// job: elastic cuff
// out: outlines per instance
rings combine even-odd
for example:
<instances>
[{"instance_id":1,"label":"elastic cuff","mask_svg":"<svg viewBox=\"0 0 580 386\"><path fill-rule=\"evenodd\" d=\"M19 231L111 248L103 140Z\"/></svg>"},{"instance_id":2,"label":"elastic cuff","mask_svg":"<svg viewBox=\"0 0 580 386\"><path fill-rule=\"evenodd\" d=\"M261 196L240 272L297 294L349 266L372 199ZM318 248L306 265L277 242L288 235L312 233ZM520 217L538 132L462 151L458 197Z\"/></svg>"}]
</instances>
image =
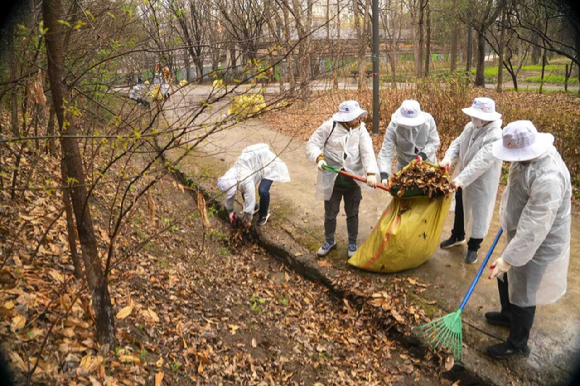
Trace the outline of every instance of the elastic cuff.
<instances>
[{"instance_id":1,"label":"elastic cuff","mask_svg":"<svg viewBox=\"0 0 580 386\"><path fill-rule=\"evenodd\" d=\"M427 155L423 152L419 152L417 155L421 157L422 160L426 160L427 159Z\"/></svg>"},{"instance_id":2,"label":"elastic cuff","mask_svg":"<svg viewBox=\"0 0 580 386\"><path fill-rule=\"evenodd\" d=\"M386 180L384 179L388 180L389 176L388 173L382 172L380 172L381 181L382 180Z\"/></svg>"},{"instance_id":3,"label":"elastic cuff","mask_svg":"<svg viewBox=\"0 0 580 386\"><path fill-rule=\"evenodd\" d=\"M324 155L321 153L316 159L316 163L320 162L319 161L324 159Z\"/></svg>"},{"instance_id":4,"label":"elastic cuff","mask_svg":"<svg viewBox=\"0 0 580 386\"><path fill-rule=\"evenodd\" d=\"M367 175L375 175L375 173L369 172L367 172Z\"/></svg>"}]
</instances>

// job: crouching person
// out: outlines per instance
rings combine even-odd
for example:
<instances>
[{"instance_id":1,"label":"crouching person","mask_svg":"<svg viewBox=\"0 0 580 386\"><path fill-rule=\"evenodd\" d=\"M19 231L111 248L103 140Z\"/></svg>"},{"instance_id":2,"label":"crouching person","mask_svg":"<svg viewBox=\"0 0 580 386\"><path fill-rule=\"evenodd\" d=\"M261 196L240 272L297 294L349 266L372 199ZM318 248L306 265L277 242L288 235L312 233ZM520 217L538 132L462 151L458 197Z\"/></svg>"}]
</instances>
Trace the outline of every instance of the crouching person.
<instances>
[{"instance_id":1,"label":"crouching person","mask_svg":"<svg viewBox=\"0 0 580 386\"><path fill-rule=\"evenodd\" d=\"M311 136L306 147L306 154L309 160L317 164L319 170L316 191L316 198L324 200L324 216L325 242L317 252L317 256L324 256L337 246L335 239L336 219L340 209L340 203L344 199L348 237L348 256L352 257L357 251L358 225L359 206L362 199L361 186L366 186L348 177L324 169L324 165L340 169L361 177L366 177L368 186L375 187L377 183L378 169L371 139L362 120L367 115L367 111L363 110L356 101L345 101L340 104L338 113L334 114L331 119L323 123Z\"/></svg>"},{"instance_id":2,"label":"crouching person","mask_svg":"<svg viewBox=\"0 0 580 386\"><path fill-rule=\"evenodd\" d=\"M218 179L217 185L226 195L225 204L231 223L235 222L236 216L234 210L235 194L239 189L243 198L242 221L245 227L249 227L255 212L259 215L257 224L261 226L265 225L270 217L269 209L270 199L270 188L274 182L290 182L290 177L286 164L272 152L267 144L260 143L250 146L244 149L234 165L223 176ZM256 204L256 197L255 188L257 184L261 203Z\"/></svg>"}]
</instances>

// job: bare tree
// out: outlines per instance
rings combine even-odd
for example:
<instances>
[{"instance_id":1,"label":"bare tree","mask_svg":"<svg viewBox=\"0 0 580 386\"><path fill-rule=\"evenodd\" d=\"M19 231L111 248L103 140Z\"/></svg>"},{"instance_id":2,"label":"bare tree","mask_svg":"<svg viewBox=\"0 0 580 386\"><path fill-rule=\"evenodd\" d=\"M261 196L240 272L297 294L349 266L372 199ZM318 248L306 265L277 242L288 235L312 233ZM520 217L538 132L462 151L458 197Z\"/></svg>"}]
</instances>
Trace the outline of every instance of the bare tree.
<instances>
[{"instance_id":1,"label":"bare tree","mask_svg":"<svg viewBox=\"0 0 580 386\"><path fill-rule=\"evenodd\" d=\"M102 344L113 344L115 340L114 317L107 282L100 261L90 208L87 204L88 197L82 159L78 144L76 126L74 120L66 109L65 99L70 100L69 92L65 83L62 26L59 22L62 12L61 0L43 0L43 9L44 25L49 29L45 37L48 60L48 71L55 110L59 125L59 129L63 136L61 140L67 174L69 179L71 197L85 268L86 275L90 290L96 317L97 339Z\"/></svg>"}]
</instances>

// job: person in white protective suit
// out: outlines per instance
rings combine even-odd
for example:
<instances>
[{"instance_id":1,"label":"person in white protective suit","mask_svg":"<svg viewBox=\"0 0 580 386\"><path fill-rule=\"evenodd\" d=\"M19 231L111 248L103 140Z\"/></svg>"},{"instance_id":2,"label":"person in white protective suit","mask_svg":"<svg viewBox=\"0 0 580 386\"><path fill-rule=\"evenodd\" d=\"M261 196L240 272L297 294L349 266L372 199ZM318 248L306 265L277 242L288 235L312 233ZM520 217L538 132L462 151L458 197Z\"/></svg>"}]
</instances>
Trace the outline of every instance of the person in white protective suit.
<instances>
[{"instance_id":1,"label":"person in white protective suit","mask_svg":"<svg viewBox=\"0 0 580 386\"><path fill-rule=\"evenodd\" d=\"M381 149L378 156L378 165L382 184L386 185L392 169L392 162L395 151L397 156L397 171L399 171L410 163L410 162L418 157L429 162L436 163L436 152L440 144L440 141L434 118L428 113L421 111L419 102L413 100L405 100L392 116L386 131Z\"/></svg>"},{"instance_id":2,"label":"person in white protective suit","mask_svg":"<svg viewBox=\"0 0 580 386\"><path fill-rule=\"evenodd\" d=\"M367 111L363 110L356 101L350 100L341 103L337 113L333 115L331 120L324 122L311 136L306 147L306 155L310 161L317 164L319 170L316 191L316 198L324 200L324 215L325 242L317 252L317 256L324 256L337 246L335 239L336 219L340 209L340 201L344 199L348 237L348 256L352 257L357 251L358 225L359 206L362 199L361 186L376 187L377 181L378 169L371 139L362 119L367 116ZM366 177L366 185L337 173L323 169L326 165L343 170L361 177Z\"/></svg>"},{"instance_id":3,"label":"person in white protective suit","mask_svg":"<svg viewBox=\"0 0 580 386\"><path fill-rule=\"evenodd\" d=\"M475 98L471 107L462 109L464 113L471 117L471 122L467 123L461 135L452 142L440 164L441 168L456 163L453 182L456 186L454 226L450 238L440 244L440 248L449 248L465 243L465 228L469 227L470 238L468 244L468 249L464 259L465 263L474 264L478 259L478 251L482 242L488 231L492 220L502 166L502 162L492 156L492 147L494 142L501 139L502 125L501 115L495 111L495 102L488 98Z\"/></svg>"},{"instance_id":4,"label":"person in white protective suit","mask_svg":"<svg viewBox=\"0 0 580 386\"><path fill-rule=\"evenodd\" d=\"M503 131L503 138L493 145L493 155L500 160L511 162L507 187L503 194L500 209L501 225L507 236L507 244L500 257L490 267L492 271L490 279L497 277L501 308L501 312L489 312L484 315L488 323L510 327L510 333L506 342L488 347L488 355L501 358L516 355L528 355L530 350L527 344L534 319L536 306L556 302L565 294L567 286L567 274L570 256L571 198L572 191L570 174L559 153L553 145L554 138L551 134L538 133L531 121L515 121L506 126Z\"/></svg>"},{"instance_id":5,"label":"person in white protective suit","mask_svg":"<svg viewBox=\"0 0 580 386\"><path fill-rule=\"evenodd\" d=\"M130 91L129 98L144 106L149 106L149 101L148 103L145 99L144 100L147 89L145 85L144 85L141 77L138 77L137 83L132 87Z\"/></svg>"},{"instance_id":6,"label":"person in white protective suit","mask_svg":"<svg viewBox=\"0 0 580 386\"><path fill-rule=\"evenodd\" d=\"M217 184L221 191L226 192L225 205L232 225L236 219L234 210L235 192L240 189L243 200L243 214L242 219L244 226L249 227L255 213L259 213L257 225L261 226L265 225L270 217L269 209L270 199L270 189L273 182L289 182L290 178L287 166L281 159L272 152L267 144L259 143L245 148L232 168L219 178ZM256 204L255 186L259 184L258 191L260 198L260 204Z\"/></svg>"}]
</instances>

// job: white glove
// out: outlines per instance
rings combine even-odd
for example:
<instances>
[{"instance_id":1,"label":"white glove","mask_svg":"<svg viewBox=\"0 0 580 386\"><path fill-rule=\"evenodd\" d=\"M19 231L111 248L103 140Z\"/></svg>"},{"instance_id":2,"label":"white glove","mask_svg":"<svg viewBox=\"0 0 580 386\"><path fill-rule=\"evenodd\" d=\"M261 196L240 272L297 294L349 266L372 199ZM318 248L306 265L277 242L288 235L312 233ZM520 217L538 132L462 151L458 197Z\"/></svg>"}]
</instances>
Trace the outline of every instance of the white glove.
<instances>
[{"instance_id":1,"label":"white glove","mask_svg":"<svg viewBox=\"0 0 580 386\"><path fill-rule=\"evenodd\" d=\"M371 187L375 188L377 184L377 180L376 175L372 174L368 174L366 180L367 185L370 187Z\"/></svg>"},{"instance_id":2,"label":"white glove","mask_svg":"<svg viewBox=\"0 0 580 386\"><path fill-rule=\"evenodd\" d=\"M318 168L320 171L324 170L323 167L326 166L327 166L327 164L324 159L321 159L317 164Z\"/></svg>"},{"instance_id":3,"label":"white glove","mask_svg":"<svg viewBox=\"0 0 580 386\"><path fill-rule=\"evenodd\" d=\"M235 224L236 218L235 212L231 211L233 212L229 213L228 214L230 221L230 222L233 226L234 222Z\"/></svg>"},{"instance_id":4,"label":"white glove","mask_svg":"<svg viewBox=\"0 0 580 386\"><path fill-rule=\"evenodd\" d=\"M439 161L439 166L442 168L447 168L445 167L450 166L450 162L449 160L444 158L440 163Z\"/></svg>"},{"instance_id":5,"label":"white glove","mask_svg":"<svg viewBox=\"0 0 580 386\"><path fill-rule=\"evenodd\" d=\"M491 266L490 264L490 269L494 269L489 277L489 279L490 279L501 276L505 273L509 271L512 266L504 261L501 257L495 261Z\"/></svg>"},{"instance_id":6,"label":"white glove","mask_svg":"<svg viewBox=\"0 0 580 386\"><path fill-rule=\"evenodd\" d=\"M382 185L387 186L388 186L388 179L384 179L381 181Z\"/></svg>"},{"instance_id":7,"label":"white glove","mask_svg":"<svg viewBox=\"0 0 580 386\"><path fill-rule=\"evenodd\" d=\"M457 178L456 178L452 180L452 182L455 186L455 187L459 188L463 188L463 184L462 181L461 181Z\"/></svg>"}]
</instances>

